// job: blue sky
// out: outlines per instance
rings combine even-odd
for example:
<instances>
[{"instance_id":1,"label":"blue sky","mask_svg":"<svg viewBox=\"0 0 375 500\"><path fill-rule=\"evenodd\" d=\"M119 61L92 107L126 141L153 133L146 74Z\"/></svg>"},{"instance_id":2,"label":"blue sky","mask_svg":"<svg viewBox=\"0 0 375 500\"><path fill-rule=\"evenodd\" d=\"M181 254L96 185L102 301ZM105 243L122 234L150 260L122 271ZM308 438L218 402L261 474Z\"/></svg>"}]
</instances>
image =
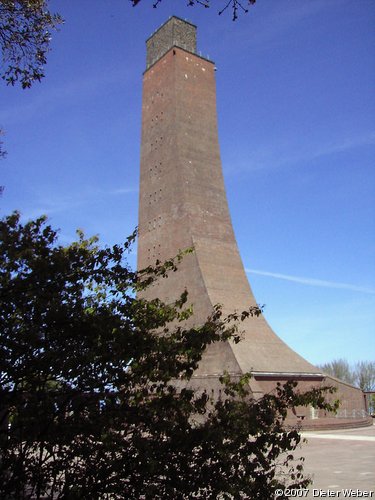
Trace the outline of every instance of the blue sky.
<instances>
[{"instance_id":1,"label":"blue sky","mask_svg":"<svg viewBox=\"0 0 375 500\"><path fill-rule=\"evenodd\" d=\"M135 9L125 0L52 0L52 9L61 13L67 22L53 37L44 81L26 90L1 86L0 126L5 129L6 160L1 162L1 183L6 187L0 205L3 215L18 208L26 219L46 212L53 226L61 229L61 242L73 241L75 228L83 228L88 235L99 234L104 243L122 242L137 224L142 74L145 68L145 41L171 14L186 18L198 26L198 49L216 62L218 114L222 162L231 214L240 252L257 300L266 306L265 315L272 327L289 345L314 364L342 357L352 363L375 358L375 96L375 3L371 0L261 0L235 23L229 11L218 17L216 7L222 0L212 0L212 9L186 7L186 0L163 0L158 9L151 9L152 0L144 0Z\"/></svg>"}]
</instances>

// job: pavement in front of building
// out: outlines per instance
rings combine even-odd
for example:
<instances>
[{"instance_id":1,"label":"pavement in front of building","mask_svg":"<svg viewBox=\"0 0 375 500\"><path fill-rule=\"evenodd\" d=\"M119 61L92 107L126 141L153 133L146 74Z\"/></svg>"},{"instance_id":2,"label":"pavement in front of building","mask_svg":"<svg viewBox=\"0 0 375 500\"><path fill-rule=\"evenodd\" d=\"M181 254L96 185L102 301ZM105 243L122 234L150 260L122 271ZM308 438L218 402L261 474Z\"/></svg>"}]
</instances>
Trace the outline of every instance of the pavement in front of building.
<instances>
[{"instance_id":1,"label":"pavement in front of building","mask_svg":"<svg viewBox=\"0 0 375 500\"><path fill-rule=\"evenodd\" d=\"M289 498L371 498L375 499L375 425L365 428L325 431L301 432L302 436L307 439L307 443L303 444L301 449L294 455L305 457L304 472L312 477L314 483L305 491L290 492Z\"/></svg>"}]
</instances>

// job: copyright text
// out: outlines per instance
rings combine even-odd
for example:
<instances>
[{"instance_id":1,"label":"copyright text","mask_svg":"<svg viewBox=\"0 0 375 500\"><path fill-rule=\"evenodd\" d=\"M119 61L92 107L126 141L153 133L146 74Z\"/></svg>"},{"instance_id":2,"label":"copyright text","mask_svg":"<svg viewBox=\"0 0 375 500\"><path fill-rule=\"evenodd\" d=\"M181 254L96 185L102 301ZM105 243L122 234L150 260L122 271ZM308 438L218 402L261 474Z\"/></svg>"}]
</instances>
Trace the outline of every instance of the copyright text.
<instances>
[{"instance_id":1,"label":"copyright text","mask_svg":"<svg viewBox=\"0 0 375 500\"><path fill-rule=\"evenodd\" d=\"M336 490L324 490L315 488L311 490L305 489L279 489L275 491L275 498L281 497L286 498L299 498L308 497L309 493L311 494L313 498L375 498L373 490L346 489Z\"/></svg>"}]
</instances>

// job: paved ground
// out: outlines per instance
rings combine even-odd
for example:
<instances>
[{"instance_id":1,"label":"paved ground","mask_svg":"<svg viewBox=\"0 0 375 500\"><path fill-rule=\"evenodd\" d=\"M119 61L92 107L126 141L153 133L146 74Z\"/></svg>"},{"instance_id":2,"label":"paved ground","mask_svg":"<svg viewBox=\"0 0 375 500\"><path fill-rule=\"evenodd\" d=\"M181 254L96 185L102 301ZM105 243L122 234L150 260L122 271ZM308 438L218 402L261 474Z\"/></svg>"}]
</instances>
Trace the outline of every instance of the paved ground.
<instances>
[{"instance_id":1,"label":"paved ground","mask_svg":"<svg viewBox=\"0 0 375 500\"><path fill-rule=\"evenodd\" d=\"M306 497L311 498L371 498L375 499L375 425L366 428L329 431L302 432L302 434L308 441L298 453L305 458L305 473L312 475L313 483ZM361 494L365 492L369 494Z\"/></svg>"}]
</instances>

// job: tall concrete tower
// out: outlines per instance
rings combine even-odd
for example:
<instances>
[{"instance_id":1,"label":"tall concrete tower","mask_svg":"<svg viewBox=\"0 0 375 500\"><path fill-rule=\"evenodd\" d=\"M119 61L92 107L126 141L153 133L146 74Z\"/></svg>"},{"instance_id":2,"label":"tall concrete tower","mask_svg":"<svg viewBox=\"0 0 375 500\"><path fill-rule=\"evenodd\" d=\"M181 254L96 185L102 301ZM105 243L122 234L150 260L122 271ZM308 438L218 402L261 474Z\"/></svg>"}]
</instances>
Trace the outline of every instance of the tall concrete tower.
<instances>
[{"instance_id":1,"label":"tall concrete tower","mask_svg":"<svg viewBox=\"0 0 375 500\"><path fill-rule=\"evenodd\" d=\"M257 304L247 279L234 236L224 186L218 141L214 63L198 55L196 49L196 26L176 17L172 17L147 40L147 62L143 86L141 163L139 213L138 268L175 256L179 251L193 246L196 252L185 257L178 271L148 290L148 297L158 297L168 302L178 297L187 288L190 301L194 307L193 321L197 324L203 323L211 313L215 304L222 304L225 313L245 310ZM215 391L220 388L219 377L225 370L235 377L249 371L254 375L249 384L253 395L257 397L273 389L278 381L282 382L292 378L298 380L303 389L323 382L324 374L287 346L272 330L262 315L261 317L247 319L241 326L243 340L238 345L230 342L212 345L207 350L191 382L191 386ZM358 411L357 417L362 417L363 403L361 392L348 387L346 399L348 409ZM305 418L316 417L306 411Z\"/></svg>"}]
</instances>

